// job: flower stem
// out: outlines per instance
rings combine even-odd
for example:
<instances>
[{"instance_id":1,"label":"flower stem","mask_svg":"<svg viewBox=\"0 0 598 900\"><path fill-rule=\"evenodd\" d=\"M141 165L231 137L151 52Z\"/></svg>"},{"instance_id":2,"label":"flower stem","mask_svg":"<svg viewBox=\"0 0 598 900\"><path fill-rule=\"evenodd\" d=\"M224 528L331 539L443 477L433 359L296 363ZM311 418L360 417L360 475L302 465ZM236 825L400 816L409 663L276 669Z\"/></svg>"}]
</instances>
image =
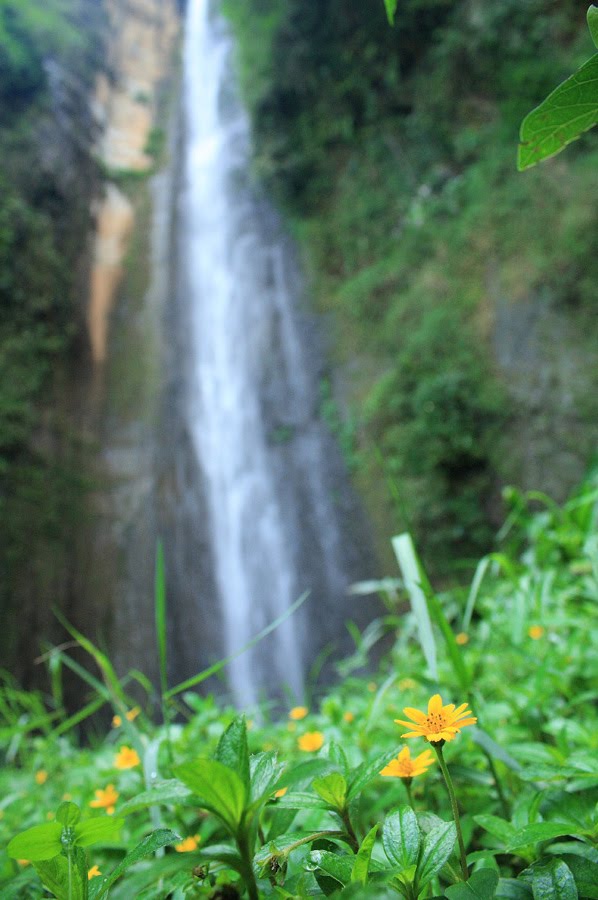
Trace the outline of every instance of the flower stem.
<instances>
[{"instance_id":1,"label":"flower stem","mask_svg":"<svg viewBox=\"0 0 598 900\"><path fill-rule=\"evenodd\" d=\"M434 742L433 747L436 752L441 770L446 784L450 799L453 817L455 822L460 853L460 860L463 880L467 881L469 876L464 843L461 828L457 800L452 780L442 753L442 745Z\"/></svg>"},{"instance_id":2,"label":"flower stem","mask_svg":"<svg viewBox=\"0 0 598 900\"><path fill-rule=\"evenodd\" d=\"M407 795L409 805L413 810L414 804L411 786L411 778L406 778L408 779L404 779L404 783Z\"/></svg>"},{"instance_id":3,"label":"flower stem","mask_svg":"<svg viewBox=\"0 0 598 900\"><path fill-rule=\"evenodd\" d=\"M344 808L340 813L342 821L345 827L347 835L349 839L349 844L355 853L357 853L359 849L359 843L351 822L348 809Z\"/></svg>"}]
</instances>

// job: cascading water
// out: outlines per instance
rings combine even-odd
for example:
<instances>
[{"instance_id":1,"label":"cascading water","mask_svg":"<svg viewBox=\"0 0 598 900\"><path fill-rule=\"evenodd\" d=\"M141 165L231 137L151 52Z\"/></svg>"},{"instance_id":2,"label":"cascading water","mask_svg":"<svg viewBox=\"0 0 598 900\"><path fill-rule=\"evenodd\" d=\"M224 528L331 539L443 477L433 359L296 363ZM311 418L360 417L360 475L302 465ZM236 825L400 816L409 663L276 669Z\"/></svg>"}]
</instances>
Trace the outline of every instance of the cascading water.
<instances>
[{"instance_id":1,"label":"cascading water","mask_svg":"<svg viewBox=\"0 0 598 900\"><path fill-rule=\"evenodd\" d=\"M204 483L207 525L222 618L225 655L234 652L289 607L306 588L313 592L308 604L254 650L237 657L228 670L234 700L241 705L253 704L262 692L279 691L285 684L300 698L306 667L326 641L334 637L347 613L344 597L349 579L365 575L363 553L355 551L355 528L351 537L344 516L358 517L344 481L343 466L330 435L318 415L320 364L313 324L300 308L297 273L290 245L271 206L261 197L249 178L250 132L247 117L236 97L232 77L232 41L215 2L189 0L185 49L185 179L180 213L181 245L189 307L189 355L188 426Z\"/></svg>"}]
</instances>

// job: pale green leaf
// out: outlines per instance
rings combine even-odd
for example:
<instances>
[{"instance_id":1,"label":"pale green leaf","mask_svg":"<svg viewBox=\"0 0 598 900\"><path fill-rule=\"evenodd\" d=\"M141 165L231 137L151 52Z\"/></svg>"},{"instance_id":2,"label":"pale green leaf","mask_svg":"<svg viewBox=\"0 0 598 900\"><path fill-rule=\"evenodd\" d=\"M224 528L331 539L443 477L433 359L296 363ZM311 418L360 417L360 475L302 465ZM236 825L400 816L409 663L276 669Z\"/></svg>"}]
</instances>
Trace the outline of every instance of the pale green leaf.
<instances>
[{"instance_id":1,"label":"pale green leaf","mask_svg":"<svg viewBox=\"0 0 598 900\"><path fill-rule=\"evenodd\" d=\"M370 830L362 842L355 858L351 875L351 881L366 884L371 860L372 852L379 827L379 823L376 823Z\"/></svg>"},{"instance_id":2,"label":"pale green leaf","mask_svg":"<svg viewBox=\"0 0 598 900\"><path fill-rule=\"evenodd\" d=\"M129 853L109 875L95 878L90 882L89 893L89 900L100 900L105 897L109 889L126 870L148 855L155 852L163 847L181 841L181 836L169 829L158 829L147 836Z\"/></svg>"},{"instance_id":3,"label":"pale green leaf","mask_svg":"<svg viewBox=\"0 0 598 900\"><path fill-rule=\"evenodd\" d=\"M403 806L388 816L384 823L382 834L382 843L387 857L392 864L402 870L417 864L421 840L421 835L415 812L408 806Z\"/></svg>"},{"instance_id":4,"label":"pale green leaf","mask_svg":"<svg viewBox=\"0 0 598 900\"><path fill-rule=\"evenodd\" d=\"M347 782L342 774L334 772L322 777L314 780L312 784L313 790L328 804L338 810L342 810L345 806L347 790Z\"/></svg>"},{"instance_id":5,"label":"pale green leaf","mask_svg":"<svg viewBox=\"0 0 598 900\"><path fill-rule=\"evenodd\" d=\"M217 760L204 758L191 762L184 763L175 768L174 774L200 798L201 805L218 815L231 831L235 833L240 823L243 813L247 796L246 788L238 774Z\"/></svg>"},{"instance_id":6,"label":"pale green leaf","mask_svg":"<svg viewBox=\"0 0 598 900\"><path fill-rule=\"evenodd\" d=\"M55 822L35 826L15 836L8 844L7 852L10 857L18 859L26 859L31 861L48 860L61 853L62 849L61 839L62 827L59 823Z\"/></svg>"}]
</instances>

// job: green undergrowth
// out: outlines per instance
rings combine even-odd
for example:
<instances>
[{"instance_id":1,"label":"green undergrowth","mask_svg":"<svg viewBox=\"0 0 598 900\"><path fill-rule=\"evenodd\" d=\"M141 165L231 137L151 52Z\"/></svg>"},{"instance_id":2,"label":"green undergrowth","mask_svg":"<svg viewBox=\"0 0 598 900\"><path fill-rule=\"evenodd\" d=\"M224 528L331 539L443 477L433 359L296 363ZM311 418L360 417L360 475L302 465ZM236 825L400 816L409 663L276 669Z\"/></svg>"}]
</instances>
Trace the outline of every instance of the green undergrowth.
<instances>
[{"instance_id":1,"label":"green undergrowth","mask_svg":"<svg viewBox=\"0 0 598 900\"><path fill-rule=\"evenodd\" d=\"M240 712L167 681L163 555L158 552L156 610L162 677L161 699L138 671L118 679L107 656L66 623L71 637L89 653L92 666L83 669L65 646L50 648L45 656L52 690L48 695L22 691L6 672L0 689L0 731L3 746L0 774L0 896L7 898L209 898L340 896L350 898L506 898L544 900L598 898L598 716L597 712L598 482L594 476L562 507L543 495L508 492L509 515L499 535L499 549L480 560L471 586L435 593L418 561L407 533L392 540L401 577L354 587L366 604L368 592L380 590L388 611L356 638L355 653L338 664L339 682L332 688L310 684L304 696ZM441 751L457 796L459 833L435 752L422 738L401 738L408 729L394 719L412 719L438 693L446 704L467 704L477 721L463 726ZM87 705L69 717L62 705L62 673L68 668L85 681ZM386 635L387 650L374 668L368 658L379 636ZM406 746L420 769L408 779L403 769Z\"/></svg>"},{"instance_id":2,"label":"green undergrowth","mask_svg":"<svg viewBox=\"0 0 598 900\"><path fill-rule=\"evenodd\" d=\"M565 155L522 176L514 165L521 117L592 51L584 10L571 2L488 3L409 0L398 5L394 28L389 27L382 2L254 0L246 4L225 4L237 41L240 81L253 118L256 172L277 197L300 244L315 305L332 325L332 360L343 386L343 410L352 423L351 465L382 542L389 530L410 529L427 559L445 566L452 554L475 554L485 549L500 516L499 485L520 478L520 458L529 450L517 428L520 396L532 390L499 364L496 317L523 304L541 302L573 324L577 352L593 366L596 331L594 300L596 277L596 135L588 134ZM597 404L587 404L587 387L572 380L570 387L581 415L571 439L588 459ZM539 348L537 367L549 371L554 348L546 344ZM384 477L391 487L383 503L376 486Z\"/></svg>"}]
</instances>

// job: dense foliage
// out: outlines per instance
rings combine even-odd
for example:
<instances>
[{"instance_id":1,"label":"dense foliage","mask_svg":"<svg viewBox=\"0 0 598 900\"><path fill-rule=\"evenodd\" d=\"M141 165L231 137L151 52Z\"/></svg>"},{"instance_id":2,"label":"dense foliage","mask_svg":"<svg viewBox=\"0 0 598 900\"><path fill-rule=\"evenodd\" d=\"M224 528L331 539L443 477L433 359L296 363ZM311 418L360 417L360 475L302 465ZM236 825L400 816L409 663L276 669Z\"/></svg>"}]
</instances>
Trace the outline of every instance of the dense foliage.
<instances>
[{"instance_id":1,"label":"dense foliage","mask_svg":"<svg viewBox=\"0 0 598 900\"><path fill-rule=\"evenodd\" d=\"M6 675L0 693L0 730L4 747L0 776L0 892L3 898L142 898L146 899L338 896L356 898L429 897L531 900L598 898L597 741L598 482L594 478L561 509L548 499L509 492L510 515L502 530L502 550L481 560L470 590L434 594L421 570L414 582L407 536L396 542L405 582L397 589L384 582L389 613L359 637L354 656L338 664L342 682L325 692L312 684L306 697L290 700L288 713L269 705L246 711L247 719L205 697L165 684L161 700L138 672L119 682L107 657L71 628L71 632L98 664L102 681L58 647L47 656L52 682L52 697L24 692ZM433 743L403 736L407 730L434 735L437 724L417 714L437 692L460 707L445 706L440 716L456 734L441 750L456 792L465 857L459 853L456 829ZM64 667L74 669L89 688L89 704L71 718L64 712L61 686ZM109 729L96 720L82 749L74 738L75 728L106 705L116 714ZM382 632L394 640L376 670L362 674L370 648ZM148 693L138 706L128 694L134 682ZM163 628L163 597L158 589L157 620ZM153 723L159 705L167 724ZM463 711L469 703L477 724ZM413 729L395 720L418 721Z\"/></svg>"},{"instance_id":2,"label":"dense foliage","mask_svg":"<svg viewBox=\"0 0 598 900\"><path fill-rule=\"evenodd\" d=\"M518 457L528 451L517 429L518 399L530 386L510 389L509 375L495 363L494 330L497 309L537 301L581 323L578 350L583 357L597 338L593 308L596 277L596 136L589 134L556 161L522 176L515 169L518 128L524 115L592 53L584 6L570 0L487 3L480 0L406 0L398 5L394 29L389 27L382 0L251 0L224 4L240 44L239 69L254 123L256 168L284 204L302 244L320 310L333 313L335 365L346 372L343 394L354 408L356 476L382 534L398 526L413 528L424 551L437 561L440 548L469 552L486 545L497 514L497 483L519 479ZM580 457L589 457L592 441L581 425L575 439ZM537 364L540 369L553 350L545 345ZM584 414L586 424L597 414L591 401ZM376 486L385 479L391 484L384 498ZM578 409L587 401L579 387ZM497 434L509 435L509 450Z\"/></svg>"},{"instance_id":3,"label":"dense foliage","mask_svg":"<svg viewBox=\"0 0 598 900\"><path fill-rule=\"evenodd\" d=\"M30 627L34 629L36 613L26 606L41 590L53 592L63 562L83 483L75 460L77 443L65 413L69 400L62 377L84 312L81 296L85 283L85 252L90 223L90 191L94 175L89 150L88 96L92 69L90 43L82 37L79 20L85 5L83 0L52 0L41 5L34 0L0 1L0 155L3 163L0 178L0 569L2 573L0 600L8 623L10 609L17 606L31 615ZM3 632L0 644L5 660L7 633Z\"/></svg>"}]
</instances>

